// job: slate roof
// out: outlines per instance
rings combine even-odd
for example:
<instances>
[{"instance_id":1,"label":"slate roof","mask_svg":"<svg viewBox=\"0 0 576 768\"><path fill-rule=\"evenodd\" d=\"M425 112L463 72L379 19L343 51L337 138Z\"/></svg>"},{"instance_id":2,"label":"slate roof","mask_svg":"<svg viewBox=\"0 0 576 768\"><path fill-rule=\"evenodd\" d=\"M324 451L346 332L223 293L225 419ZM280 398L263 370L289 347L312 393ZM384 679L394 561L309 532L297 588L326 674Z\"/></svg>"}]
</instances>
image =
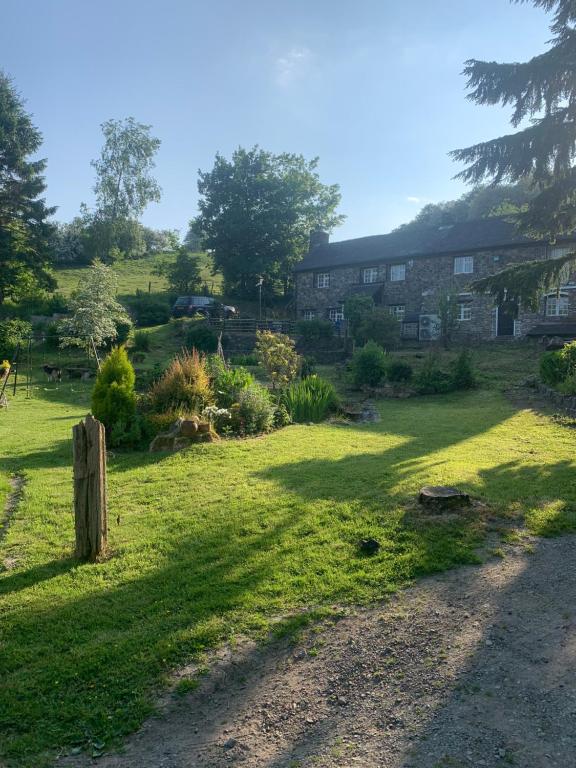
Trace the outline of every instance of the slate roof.
<instances>
[{"instance_id":1,"label":"slate roof","mask_svg":"<svg viewBox=\"0 0 576 768\"><path fill-rule=\"evenodd\" d=\"M542 242L519 235L513 224L501 218L490 218L437 227L428 227L417 230L409 229L395 231L389 234L372 236L319 245L313 248L295 268L299 271L369 263L399 261L410 258L513 246L528 244L536 245Z\"/></svg>"}]
</instances>

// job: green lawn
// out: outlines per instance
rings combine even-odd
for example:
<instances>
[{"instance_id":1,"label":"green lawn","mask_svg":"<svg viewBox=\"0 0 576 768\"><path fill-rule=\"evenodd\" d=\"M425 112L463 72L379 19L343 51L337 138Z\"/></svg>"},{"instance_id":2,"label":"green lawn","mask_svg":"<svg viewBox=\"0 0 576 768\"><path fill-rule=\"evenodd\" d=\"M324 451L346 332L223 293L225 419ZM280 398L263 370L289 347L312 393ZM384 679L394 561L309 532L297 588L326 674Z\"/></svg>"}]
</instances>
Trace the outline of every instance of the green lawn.
<instances>
[{"instance_id":1,"label":"green lawn","mask_svg":"<svg viewBox=\"0 0 576 768\"><path fill-rule=\"evenodd\" d=\"M118 261L114 266L118 281L118 293L120 297L134 295L137 290L148 291L150 282L151 292L156 293L167 290L167 284L164 278L158 277L152 273L158 263L170 257L164 254L155 254L139 259ZM55 269L55 273L59 291L66 296L70 295L78 286L86 267L68 267ZM221 290L221 275L212 276L207 253L198 253L202 265L201 272L202 279L216 294Z\"/></svg>"},{"instance_id":2,"label":"green lawn","mask_svg":"<svg viewBox=\"0 0 576 768\"><path fill-rule=\"evenodd\" d=\"M263 633L273 618L298 610L377 600L421 575L475 561L475 548L483 536L484 521L475 514L447 521L429 521L415 513L411 503L421 484L455 483L489 503L499 515L526 522L536 532L546 534L576 529L574 467L575 432L541 415L514 407L495 387L465 394L380 402L381 422L364 426L293 426L259 439L200 445L177 455L117 454L109 462L110 558L98 564L78 564L70 557L73 541L70 427L86 413L89 390L85 384L40 384L29 401L21 391L8 412L0 410L0 497L9 472L25 473L27 480L24 499L0 547L0 559L16 559L16 566L0 573L0 758L17 765L42 767L58 748L108 746L138 725L151 711L155 691L174 667L238 632ZM382 549L372 558L360 557L355 542L370 535L379 539Z\"/></svg>"}]
</instances>

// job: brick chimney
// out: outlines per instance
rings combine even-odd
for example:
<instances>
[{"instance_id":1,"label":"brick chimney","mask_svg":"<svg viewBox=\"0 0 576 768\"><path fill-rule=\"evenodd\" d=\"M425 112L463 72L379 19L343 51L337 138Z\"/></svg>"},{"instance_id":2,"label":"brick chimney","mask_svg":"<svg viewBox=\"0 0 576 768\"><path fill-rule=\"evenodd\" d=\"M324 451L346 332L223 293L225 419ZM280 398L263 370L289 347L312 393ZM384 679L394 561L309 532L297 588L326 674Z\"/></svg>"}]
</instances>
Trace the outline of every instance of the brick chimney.
<instances>
[{"instance_id":1,"label":"brick chimney","mask_svg":"<svg viewBox=\"0 0 576 768\"><path fill-rule=\"evenodd\" d=\"M329 243L329 233L319 229L310 232L309 246L309 250L311 251L317 246Z\"/></svg>"}]
</instances>

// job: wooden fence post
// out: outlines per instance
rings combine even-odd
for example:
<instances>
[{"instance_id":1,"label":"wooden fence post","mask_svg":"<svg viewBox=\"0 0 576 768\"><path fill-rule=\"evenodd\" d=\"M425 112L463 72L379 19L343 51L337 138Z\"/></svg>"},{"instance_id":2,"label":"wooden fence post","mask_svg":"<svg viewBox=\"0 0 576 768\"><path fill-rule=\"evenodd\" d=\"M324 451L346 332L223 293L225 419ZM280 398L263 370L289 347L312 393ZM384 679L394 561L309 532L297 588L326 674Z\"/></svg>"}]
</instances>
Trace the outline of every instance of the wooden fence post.
<instances>
[{"instance_id":1,"label":"wooden fence post","mask_svg":"<svg viewBox=\"0 0 576 768\"><path fill-rule=\"evenodd\" d=\"M83 421L73 427L73 455L75 532L76 538L76 554L78 558L94 560L105 552L107 541L106 461L105 429L103 425L89 414Z\"/></svg>"}]
</instances>

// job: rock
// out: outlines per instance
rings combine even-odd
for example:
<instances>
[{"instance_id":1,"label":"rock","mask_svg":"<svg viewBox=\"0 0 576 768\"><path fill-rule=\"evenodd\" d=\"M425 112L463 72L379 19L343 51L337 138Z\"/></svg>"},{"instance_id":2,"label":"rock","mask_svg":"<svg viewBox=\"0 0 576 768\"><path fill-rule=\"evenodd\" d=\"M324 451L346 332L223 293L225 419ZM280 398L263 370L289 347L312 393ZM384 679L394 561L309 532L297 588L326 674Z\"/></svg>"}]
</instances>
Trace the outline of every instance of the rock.
<instances>
[{"instance_id":1,"label":"rock","mask_svg":"<svg viewBox=\"0 0 576 768\"><path fill-rule=\"evenodd\" d=\"M211 427L210 422L199 422L197 425L197 429L200 434L206 434L210 433L211 429Z\"/></svg>"},{"instance_id":2,"label":"rock","mask_svg":"<svg viewBox=\"0 0 576 768\"><path fill-rule=\"evenodd\" d=\"M368 555L372 555L376 553L380 548L380 544L377 540L372 538L364 539L359 541L358 546L362 553Z\"/></svg>"},{"instance_id":3,"label":"rock","mask_svg":"<svg viewBox=\"0 0 576 768\"><path fill-rule=\"evenodd\" d=\"M227 750L233 749L237 744L237 740L233 738L229 738L226 742L225 741L223 747L226 751Z\"/></svg>"},{"instance_id":4,"label":"rock","mask_svg":"<svg viewBox=\"0 0 576 768\"><path fill-rule=\"evenodd\" d=\"M166 434L160 434L155 437L151 443L149 448L149 452L158 452L174 450L175 437L168 433Z\"/></svg>"},{"instance_id":5,"label":"rock","mask_svg":"<svg viewBox=\"0 0 576 768\"><path fill-rule=\"evenodd\" d=\"M420 490L419 497L419 502L423 505L435 511L442 511L454 509L470 505L470 499L469 495L454 487L444 486L425 486Z\"/></svg>"},{"instance_id":6,"label":"rock","mask_svg":"<svg viewBox=\"0 0 576 768\"><path fill-rule=\"evenodd\" d=\"M197 421L193 419L183 419L180 428L180 435L183 437L191 438L196 436L199 426Z\"/></svg>"}]
</instances>

